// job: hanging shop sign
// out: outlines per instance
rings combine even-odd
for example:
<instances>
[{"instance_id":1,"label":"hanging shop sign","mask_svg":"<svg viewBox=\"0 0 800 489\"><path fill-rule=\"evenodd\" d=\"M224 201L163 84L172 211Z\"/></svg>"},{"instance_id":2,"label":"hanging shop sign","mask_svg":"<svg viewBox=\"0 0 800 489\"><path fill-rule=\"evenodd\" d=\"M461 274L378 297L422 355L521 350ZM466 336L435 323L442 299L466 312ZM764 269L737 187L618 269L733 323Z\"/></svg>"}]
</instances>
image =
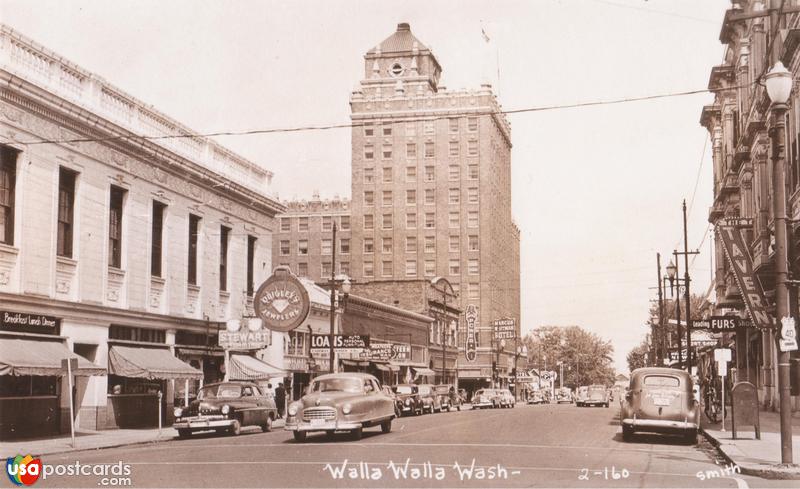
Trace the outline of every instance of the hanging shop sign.
<instances>
[{"instance_id":1,"label":"hanging shop sign","mask_svg":"<svg viewBox=\"0 0 800 489\"><path fill-rule=\"evenodd\" d=\"M294 276L288 267L281 266L276 268L274 272L258 289L254 298L254 310L256 315L262 319L266 328L274 331L285 332L291 331L301 325L307 318L310 307L310 300L306 289L302 282Z\"/></svg>"},{"instance_id":2,"label":"hanging shop sign","mask_svg":"<svg viewBox=\"0 0 800 489\"><path fill-rule=\"evenodd\" d=\"M245 326L238 320L229 320L226 324L226 330L219 331L218 336L218 342L220 347L224 349L241 350L256 350L261 349L267 346L271 343L271 331L262 327L262 320L254 318L245 322Z\"/></svg>"},{"instance_id":3,"label":"hanging shop sign","mask_svg":"<svg viewBox=\"0 0 800 489\"><path fill-rule=\"evenodd\" d=\"M733 220L723 220L716 226L716 230L722 241L724 250L732 269L746 307L749 316L756 328L763 329L771 329L775 327L773 319L767 311L767 306L761 283L754 273L752 259L741 232L739 228L743 226L740 219Z\"/></svg>"},{"instance_id":4,"label":"hanging shop sign","mask_svg":"<svg viewBox=\"0 0 800 489\"><path fill-rule=\"evenodd\" d=\"M492 322L495 341L496 340L507 339L514 339L516 336L516 323L514 318L505 318L503 319L496 320Z\"/></svg>"},{"instance_id":5,"label":"hanging shop sign","mask_svg":"<svg viewBox=\"0 0 800 489\"><path fill-rule=\"evenodd\" d=\"M410 349L410 345L406 344L398 344L383 342L371 342L369 346L369 350L365 352L365 357L376 360L407 360L409 357Z\"/></svg>"},{"instance_id":6,"label":"hanging shop sign","mask_svg":"<svg viewBox=\"0 0 800 489\"><path fill-rule=\"evenodd\" d=\"M734 316L713 316L709 319L697 320L692 320L692 329L708 330L710 332L721 332L725 333L732 332L739 328L752 328L753 324L751 321L742 319Z\"/></svg>"},{"instance_id":7,"label":"hanging shop sign","mask_svg":"<svg viewBox=\"0 0 800 489\"><path fill-rule=\"evenodd\" d=\"M465 316L467 331L465 349L465 356L468 362L473 363L477 360L477 351L476 332L478 320L479 320L478 309L474 304L468 304L465 311Z\"/></svg>"},{"instance_id":8,"label":"hanging shop sign","mask_svg":"<svg viewBox=\"0 0 800 489\"><path fill-rule=\"evenodd\" d=\"M7 331L31 333L44 334L59 334L60 320L55 317L37 314L33 314L5 311L0 311L0 331Z\"/></svg>"},{"instance_id":9,"label":"hanging shop sign","mask_svg":"<svg viewBox=\"0 0 800 489\"><path fill-rule=\"evenodd\" d=\"M340 355L344 355L353 358L361 357L370 350L370 339L369 335L343 335L339 334L334 336L333 341L334 350ZM330 353L330 339L329 335L312 335L311 340L311 352L313 356L323 358L329 358Z\"/></svg>"}]
</instances>

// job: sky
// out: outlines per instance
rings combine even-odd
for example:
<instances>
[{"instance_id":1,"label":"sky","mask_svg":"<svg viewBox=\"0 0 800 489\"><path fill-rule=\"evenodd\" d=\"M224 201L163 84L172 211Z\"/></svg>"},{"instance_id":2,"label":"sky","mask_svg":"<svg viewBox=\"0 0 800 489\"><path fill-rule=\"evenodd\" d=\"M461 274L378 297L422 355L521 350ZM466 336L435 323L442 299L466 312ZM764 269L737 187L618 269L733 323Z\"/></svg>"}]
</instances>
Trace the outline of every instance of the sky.
<instances>
[{"instance_id":1,"label":"sky","mask_svg":"<svg viewBox=\"0 0 800 489\"><path fill-rule=\"evenodd\" d=\"M392 33L399 22L409 22L414 35L433 50L443 68L441 84L451 89L475 88L490 80L504 109L520 109L678 93L707 88L711 67L722 63L723 47L718 38L727 0L336 1L152 0L122 1L0 0L1 21L200 133L349 123L349 95L363 76L363 54ZM614 343L616 369L626 372L625 354L645 337L649 305L657 296L656 253L660 251L664 268L673 250L683 247L681 201L687 200L689 249L700 249L691 266L693 292L706 294L712 270L707 215L713 200L711 152L707 131L698 124L702 107L714 100L708 93L625 103L509 114L512 130L512 210L521 231L521 325L523 333L541 325L578 325ZM350 130L339 130L219 137L221 143L275 173L272 190L283 199L350 195Z\"/></svg>"}]
</instances>

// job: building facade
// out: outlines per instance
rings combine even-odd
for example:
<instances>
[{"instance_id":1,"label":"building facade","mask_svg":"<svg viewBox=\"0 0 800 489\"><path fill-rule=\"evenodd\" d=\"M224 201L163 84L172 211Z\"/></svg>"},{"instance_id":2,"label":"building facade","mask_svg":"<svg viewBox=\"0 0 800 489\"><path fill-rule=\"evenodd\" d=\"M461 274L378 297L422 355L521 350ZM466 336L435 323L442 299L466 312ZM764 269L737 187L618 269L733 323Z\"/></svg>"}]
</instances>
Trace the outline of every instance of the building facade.
<instances>
[{"instance_id":1,"label":"building facade","mask_svg":"<svg viewBox=\"0 0 800 489\"><path fill-rule=\"evenodd\" d=\"M775 148L771 144L770 129L775 125L769 114L770 101L761 80L777 57L791 72L795 80L786 121L787 213L791 220L789 237L790 275L797 277L800 272L800 102L797 80L800 73L800 15L793 13L779 16L779 25L771 25L762 1L743 1L735 3L726 13L719 38L725 47L724 62L711 69L709 88L715 92L714 102L703 108L700 122L709 132L713 146L714 204L709 210L709 221L718 228L732 218L741 220L738 230L752 260L752 275L747 278L748 282L758 284L764 291L754 299L767 305L769 313L774 317L775 278L773 180ZM757 386L760 398L766 407L778 407L776 330L747 327L722 336L722 345L732 346L736 380L747 380ZM745 306L746 299L725 251L725 244L718 232L715 244L715 280L716 302L713 313L750 319ZM792 355L792 393L796 396L800 387L800 363L795 351ZM790 310L793 317L799 317L797 287L790 287ZM703 367L703 357L699 357L698 367ZM770 32L778 32L777 36L770 40ZM776 52L768 53L770 46Z\"/></svg>"},{"instance_id":2,"label":"building facade","mask_svg":"<svg viewBox=\"0 0 800 489\"><path fill-rule=\"evenodd\" d=\"M510 127L489 84L484 84L478 90L450 91L439 84L442 69L435 55L412 34L408 24L399 24L396 32L366 53L364 78L350 98L352 123L352 203L350 248L355 251L349 269L358 282L446 277L458 295L458 310L465 310L469 304L478 308L477 357L468 360L462 355L467 336L463 330L458 342L462 352L459 361L459 378L486 382L494 362L506 377L513 346L508 344L502 352L493 340L492 321L514 317L519 336L520 302L519 231L511 216L511 150Z\"/></svg>"},{"instance_id":3,"label":"building facade","mask_svg":"<svg viewBox=\"0 0 800 489\"><path fill-rule=\"evenodd\" d=\"M278 226L273 236L273 262L277 265L287 266L298 276L308 278L315 282L324 281L330 279L333 254L333 225L337 227L336 273L350 275L350 264L352 259L350 241L350 224L351 212L349 200L336 198L322 200L316 192L310 200L289 201L283 202L287 210L278 216Z\"/></svg>"},{"instance_id":4,"label":"building facade","mask_svg":"<svg viewBox=\"0 0 800 489\"><path fill-rule=\"evenodd\" d=\"M285 209L268 194L272 174L205 137L191 136L192 130L4 25L0 31L0 204L0 301L3 313L0 336L0 436L31 436L38 427L43 434L69 430L67 383L60 370L60 357L80 355L75 417L79 427L94 429L155 424L160 397L165 421L169 423L173 406L200 382L221 379L222 352L217 347L216 333L226 321L251 315L253 290L272 272L271 248L275 214ZM27 353L41 350L49 360L34 369L24 367ZM39 411L34 427L24 414Z\"/></svg>"}]
</instances>

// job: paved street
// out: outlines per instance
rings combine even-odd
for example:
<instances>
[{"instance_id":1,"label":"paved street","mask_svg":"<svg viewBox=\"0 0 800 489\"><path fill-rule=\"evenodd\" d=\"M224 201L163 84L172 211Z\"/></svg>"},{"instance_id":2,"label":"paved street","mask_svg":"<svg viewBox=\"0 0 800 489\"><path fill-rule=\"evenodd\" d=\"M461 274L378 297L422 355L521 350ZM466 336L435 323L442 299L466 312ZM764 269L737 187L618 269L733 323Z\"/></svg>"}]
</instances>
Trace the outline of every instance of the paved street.
<instances>
[{"instance_id":1,"label":"paved street","mask_svg":"<svg viewBox=\"0 0 800 489\"><path fill-rule=\"evenodd\" d=\"M704 440L697 446L684 445L680 440L666 437L639 435L632 444L621 442L615 408L577 408L572 404L533 406L519 405L514 409L467 411L402 418L394 422L392 434L382 435L379 428L367 430L361 442L352 441L347 434L338 434L331 440L322 435L312 436L303 444L294 443L290 433L282 431L267 433L248 431L237 437L196 436L192 439L43 457L44 464L88 464L124 462L131 465L131 485L137 487L185 487L204 486L233 487L657 487L792 487L796 481L771 481L750 477L700 479L697 473L721 469L714 461L715 451ZM77 477L51 477L36 483L43 487L98 487L100 477ZM455 463L463 470L470 467L474 461L476 469L462 480ZM336 471L347 463L343 478L337 479ZM406 476L402 471L407 461L409 469Z\"/></svg>"}]
</instances>

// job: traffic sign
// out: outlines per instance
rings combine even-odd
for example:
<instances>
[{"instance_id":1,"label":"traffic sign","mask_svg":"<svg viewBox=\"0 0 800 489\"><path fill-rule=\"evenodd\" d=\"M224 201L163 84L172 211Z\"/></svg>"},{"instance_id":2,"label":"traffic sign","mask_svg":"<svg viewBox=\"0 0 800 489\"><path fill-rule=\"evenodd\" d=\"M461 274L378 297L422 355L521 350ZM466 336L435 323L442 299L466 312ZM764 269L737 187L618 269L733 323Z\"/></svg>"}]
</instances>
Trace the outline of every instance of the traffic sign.
<instances>
[{"instance_id":1,"label":"traffic sign","mask_svg":"<svg viewBox=\"0 0 800 489\"><path fill-rule=\"evenodd\" d=\"M731 350L728 348L719 348L714 350L714 357L716 361L731 361Z\"/></svg>"},{"instance_id":2,"label":"traffic sign","mask_svg":"<svg viewBox=\"0 0 800 489\"><path fill-rule=\"evenodd\" d=\"M795 326L795 320L791 317L785 317L781 319L781 334L779 340L779 347L781 352L786 352L793 351L798 349Z\"/></svg>"}]
</instances>

